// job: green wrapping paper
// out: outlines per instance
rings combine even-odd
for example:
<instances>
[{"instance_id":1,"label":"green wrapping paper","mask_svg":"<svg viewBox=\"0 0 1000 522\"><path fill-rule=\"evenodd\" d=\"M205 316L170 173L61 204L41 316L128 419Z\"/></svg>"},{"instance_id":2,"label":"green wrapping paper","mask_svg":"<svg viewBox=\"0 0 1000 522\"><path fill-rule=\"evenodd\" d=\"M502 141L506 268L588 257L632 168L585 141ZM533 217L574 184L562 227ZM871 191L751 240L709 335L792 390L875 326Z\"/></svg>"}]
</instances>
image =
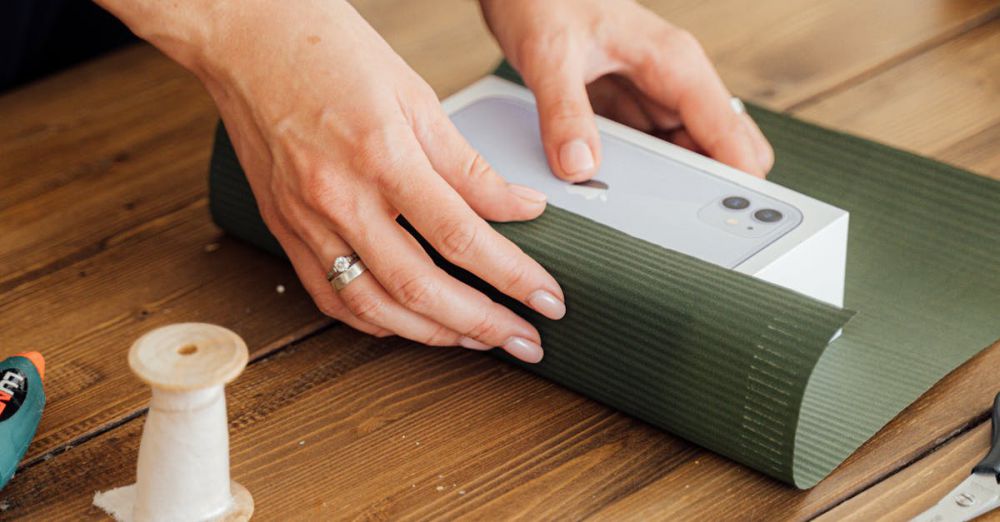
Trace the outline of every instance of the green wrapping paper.
<instances>
[{"instance_id":1,"label":"green wrapping paper","mask_svg":"<svg viewBox=\"0 0 1000 522\"><path fill-rule=\"evenodd\" d=\"M803 488L813 486L936 380L1000 337L1000 184L945 165L751 106L751 113L775 147L777 161L770 180L851 211L845 310L654 245L551 205L542 216L530 222L492 225L546 267L564 287L569 313L562 321L551 321L516 303L431 252L437 263L532 321L541 333L546 354L542 363L522 367L776 478ZM214 221L230 234L281 256L281 248L265 227L225 130L220 124L210 170L210 202ZM503 65L496 74L519 82L514 71ZM840 327L845 333L828 347L827 342ZM606 267L609 256L617 262L615 272Z\"/></svg>"}]
</instances>

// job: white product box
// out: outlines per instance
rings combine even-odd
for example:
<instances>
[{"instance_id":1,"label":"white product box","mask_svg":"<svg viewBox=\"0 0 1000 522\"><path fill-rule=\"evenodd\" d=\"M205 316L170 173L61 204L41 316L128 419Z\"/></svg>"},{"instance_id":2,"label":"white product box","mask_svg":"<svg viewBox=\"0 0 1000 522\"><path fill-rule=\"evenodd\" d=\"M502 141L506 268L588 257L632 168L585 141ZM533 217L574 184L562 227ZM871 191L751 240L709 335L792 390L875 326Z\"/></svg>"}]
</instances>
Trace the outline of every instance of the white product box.
<instances>
[{"instance_id":1,"label":"white product box","mask_svg":"<svg viewBox=\"0 0 1000 522\"><path fill-rule=\"evenodd\" d=\"M488 77L447 98L442 104L464 136L507 181L529 186L545 193L552 205L574 212L642 239L762 279L839 307L843 304L849 213L771 182L757 178L706 157L599 116L596 123L601 134L603 157L601 168L592 182L574 185L557 179L550 171L542 148L533 96L528 89L496 77Z\"/></svg>"}]
</instances>

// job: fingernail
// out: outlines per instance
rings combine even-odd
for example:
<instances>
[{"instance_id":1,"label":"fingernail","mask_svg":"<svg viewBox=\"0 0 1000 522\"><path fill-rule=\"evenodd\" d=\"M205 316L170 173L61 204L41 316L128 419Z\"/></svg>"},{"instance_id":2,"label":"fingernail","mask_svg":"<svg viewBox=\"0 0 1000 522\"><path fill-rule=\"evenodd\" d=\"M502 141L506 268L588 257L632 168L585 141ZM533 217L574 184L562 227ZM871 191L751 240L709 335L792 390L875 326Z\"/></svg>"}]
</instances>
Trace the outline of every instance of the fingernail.
<instances>
[{"instance_id":1,"label":"fingernail","mask_svg":"<svg viewBox=\"0 0 1000 522\"><path fill-rule=\"evenodd\" d=\"M527 301L530 306L537 311L550 319L557 320L565 316L566 311L566 307L564 303L552 294L543 290L537 290L528 296Z\"/></svg>"},{"instance_id":2,"label":"fingernail","mask_svg":"<svg viewBox=\"0 0 1000 522\"><path fill-rule=\"evenodd\" d=\"M521 198L533 203L544 203L547 198L545 194L531 188L522 185L514 184L509 184L508 189L510 192Z\"/></svg>"},{"instance_id":3,"label":"fingernail","mask_svg":"<svg viewBox=\"0 0 1000 522\"><path fill-rule=\"evenodd\" d=\"M595 162L593 154L589 146L582 139L575 139L563 145L560 150L559 161L564 172L571 175L586 172L591 170L595 167Z\"/></svg>"},{"instance_id":4,"label":"fingernail","mask_svg":"<svg viewBox=\"0 0 1000 522\"><path fill-rule=\"evenodd\" d=\"M468 337L463 336L458 339L459 345L465 348L469 349L482 351L491 349L492 347L476 340Z\"/></svg>"},{"instance_id":5,"label":"fingernail","mask_svg":"<svg viewBox=\"0 0 1000 522\"><path fill-rule=\"evenodd\" d=\"M503 346L504 350L520 360L530 363L537 363L543 358L543 352L542 347L533 342L523 338L514 336L508 339Z\"/></svg>"}]
</instances>

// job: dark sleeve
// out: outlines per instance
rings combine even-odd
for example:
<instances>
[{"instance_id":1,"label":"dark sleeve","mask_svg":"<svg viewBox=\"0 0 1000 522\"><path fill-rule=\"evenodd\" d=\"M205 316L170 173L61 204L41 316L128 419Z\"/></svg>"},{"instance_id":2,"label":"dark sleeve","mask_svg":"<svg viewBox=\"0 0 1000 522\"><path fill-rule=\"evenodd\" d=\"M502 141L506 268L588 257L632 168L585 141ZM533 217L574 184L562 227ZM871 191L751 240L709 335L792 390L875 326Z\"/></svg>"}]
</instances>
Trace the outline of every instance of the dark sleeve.
<instances>
[{"instance_id":1,"label":"dark sleeve","mask_svg":"<svg viewBox=\"0 0 1000 522\"><path fill-rule=\"evenodd\" d=\"M138 39L119 21L91 1L83 0L0 0L0 92L89 59Z\"/></svg>"}]
</instances>

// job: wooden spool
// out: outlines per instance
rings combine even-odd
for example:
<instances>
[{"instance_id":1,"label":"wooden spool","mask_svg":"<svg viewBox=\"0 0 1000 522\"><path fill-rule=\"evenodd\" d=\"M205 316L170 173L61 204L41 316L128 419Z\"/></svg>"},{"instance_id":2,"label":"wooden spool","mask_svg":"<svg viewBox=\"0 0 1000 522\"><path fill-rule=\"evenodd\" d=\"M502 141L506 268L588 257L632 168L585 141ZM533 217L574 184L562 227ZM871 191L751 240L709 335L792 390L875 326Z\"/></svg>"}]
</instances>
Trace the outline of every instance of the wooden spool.
<instances>
[{"instance_id":1,"label":"wooden spool","mask_svg":"<svg viewBox=\"0 0 1000 522\"><path fill-rule=\"evenodd\" d=\"M93 502L122 521L196 520L201 521L246 521L251 517L254 507L252 496L246 488L230 479L228 439L224 387L242 372L248 361L248 352L245 342L233 332L222 327L203 323L180 323L159 328L145 334L134 343L127 356L133 373L152 387L152 397L140 445L136 484L97 494Z\"/></svg>"}]
</instances>

